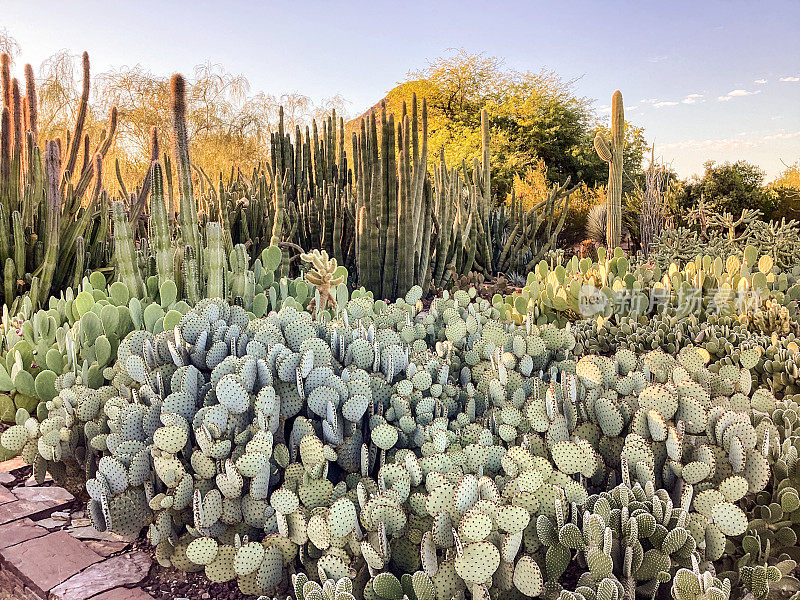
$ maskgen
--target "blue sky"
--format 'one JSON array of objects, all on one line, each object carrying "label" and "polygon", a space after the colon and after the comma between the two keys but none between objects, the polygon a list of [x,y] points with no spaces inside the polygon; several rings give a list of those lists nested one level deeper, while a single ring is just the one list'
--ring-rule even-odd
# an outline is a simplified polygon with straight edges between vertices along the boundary
[{"label": "blue sky", "polygon": [[684,177],[701,171],[703,160],[748,160],[759,164],[771,178],[800,157],[800,1],[583,1],[478,2],[471,0],[424,2],[223,1],[100,1],[0,0],[3,24],[23,48],[18,60],[36,65],[58,49],[89,50],[95,74],[114,66],[139,64],[156,73],[191,72],[194,65],[210,60],[250,79],[251,90],[272,93],[299,92],[318,100],[340,94],[350,102],[350,114],[359,114],[413,70],[454,47],[502,57],[508,66],[521,70],[552,69],[567,79],[577,78],[576,92],[593,99],[602,114],[615,88],[622,89],[629,120],[645,128],[658,153]]}]

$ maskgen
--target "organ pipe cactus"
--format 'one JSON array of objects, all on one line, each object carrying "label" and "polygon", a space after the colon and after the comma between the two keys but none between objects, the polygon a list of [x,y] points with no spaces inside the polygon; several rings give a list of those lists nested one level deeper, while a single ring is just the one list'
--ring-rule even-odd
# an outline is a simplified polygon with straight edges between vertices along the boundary
[{"label": "organ pipe cactus", "polygon": [[179,215],[182,241],[184,245],[192,248],[190,260],[192,264],[185,267],[191,271],[198,271],[202,264],[202,247],[198,223],[197,204],[194,196],[186,119],[186,81],[180,74],[174,74],[170,81],[174,137],[173,151],[179,185],[180,199],[180,211]]},{"label": "organ pipe cactus", "polygon": [[152,184],[150,198],[150,244],[155,258],[156,268],[160,285],[166,281],[174,279],[174,252],[172,244],[172,238],[170,220],[165,203],[163,173],[160,163],[154,162],[151,167],[151,174]]},{"label": "organ pipe cactus", "polygon": [[401,120],[397,125],[395,146],[395,124],[392,115],[387,119],[384,106],[381,113],[381,136],[379,142],[375,113],[362,120],[360,134],[353,134],[354,174],[358,282],[362,285],[378,292],[381,297],[403,296],[415,283],[427,288],[430,277],[429,269],[431,218],[430,186],[426,185],[427,169],[427,105],[423,99],[420,119],[416,96],[413,96],[410,116],[404,103]]},{"label": "organ pipe cactus", "polygon": [[[82,269],[104,267],[107,256],[106,228],[100,226],[108,208],[99,175],[103,160],[110,147],[116,129],[117,109],[112,109],[107,129],[103,131],[93,153],[84,130],[90,86],[89,55],[83,54],[83,87],[74,129],[68,132],[64,144],[59,140],[47,141],[43,150],[38,145],[38,114],[37,97],[32,68],[26,64],[24,94],[17,79],[11,77],[11,58],[3,54],[3,103],[0,124],[0,257],[4,267],[5,282],[2,288],[5,304],[15,313],[20,307],[19,295],[32,291],[36,305],[45,305],[50,295],[68,286],[83,275]],[[85,149],[79,167],[80,148]],[[82,248],[78,247],[78,238],[83,240]]]},{"label": "organ pipe cactus", "polygon": [[612,115],[610,137],[609,141],[599,132],[595,135],[594,146],[600,158],[609,164],[609,176],[607,194],[607,218],[606,247],[612,250],[620,245],[621,237],[622,213],[623,152],[625,139],[624,106],[621,92],[617,89],[612,96]]}]

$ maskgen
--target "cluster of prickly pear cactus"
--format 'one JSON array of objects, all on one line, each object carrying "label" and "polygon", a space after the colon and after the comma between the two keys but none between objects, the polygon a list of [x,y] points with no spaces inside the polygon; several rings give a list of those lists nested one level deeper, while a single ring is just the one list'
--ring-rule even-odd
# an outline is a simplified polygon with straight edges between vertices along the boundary
[{"label": "cluster of prickly pear cactus", "polygon": [[618,248],[611,254],[600,248],[598,261],[575,257],[565,262],[558,258],[540,261],[527,275],[527,281],[521,291],[496,297],[494,301],[507,317],[518,322],[529,312],[538,323],[585,320],[584,324],[602,323],[613,317],[616,321],[627,317],[641,321],[671,317],[675,320],[698,319],[703,323],[729,317],[755,331],[783,335],[797,331],[797,301],[800,296],[799,273],[786,272],[775,265],[770,254],[758,255],[754,246],[747,246],[742,261],[735,255],[724,258],[699,254],[682,266],[674,263],[663,269],[648,263],[638,264]]},{"label": "cluster of prickly pear cactus", "polygon": [[[577,340],[569,329],[509,322],[492,303],[464,290],[438,298],[423,312],[421,287],[413,287],[405,298],[389,304],[357,290],[332,313],[312,314],[287,305],[263,318],[222,300],[205,300],[172,316],[158,302],[126,308],[136,326],[116,347],[116,362],[104,368],[97,386],[86,372],[57,375],[40,421],[17,410],[16,424],[3,433],[2,444],[34,464],[37,478],[48,472],[62,478],[87,473],[88,513],[97,527],[133,537],[146,527],[160,563],[203,572],[213,581],[236,580],[244,593],[274,593],[294,568],[308,574],[295,577],[295,592],[316,597],[320,585],[332,596],[399,598],[411,592],[449,599],[464,593],[542,596],[546,590],[588,598],[600,587],[613,596],[630,596],[636,588],[653,593],[679,571],[720,559],[725,548],[749,528],[742,504],[768,487],[772,457],[762,440],[785,436],[754,415],[774,414],[780,405],[768,391],[751,387],[757,351],[741,352],[737,363],[708,363],[710,357],[687,347],[675,358],[656,350],[642,356],[622,348],[612,357],[574,355]],[[574,592],[563,591],[558,583],[574,560],[588,571]],[[100,326],[116,305],[100,297],[98,309]],[[95,312],[76,300],[82,319]]]},{"label": "cluster of prickly pear cactus", "polygon": [[[146,330],[154,333],[173,328],[190,306],[179,294],[179,283],[158,268],[150,274],[140,271],[125,215],[116,214],[123,227],[118,227],[115,248],[118,281],[108,284],[104,275],[97,270],[83,280],[77,289],[68,288],[60,298],[51,297],[47,307],[35,312],[31,298],[22,298],[19,313],[13,317],[4,309],[2,325],[3,336],[0,359],[0,420],[14,423],[17,409],[22,408],[35,416],[55,394],[54,383],[56,377],[71,375],[89,387],[96,388],[107,382],[109,373],[105,370],[116,361],[119,342],[132,330]],[[222,251],[207,251],[204,269],[209,275],[203,278],[204,287],[220,292],[232,302],[239,303],[253,316],[260,316],[284,306],[292,306],[302,310],[312,299],[308,284],[301,279],[275,278],[275,270],[280,266],[280,250],[274,247],[266,248],[250,269],[250,259],[240,245],[227,261]],[[339,298],[347,295],[345,290],[337,290]],[[208,225],[207,234],[214,231],[213,223]],[[214,248],[214,239],[210,237],[209,247]],[[158,188],[158,176],[153,187]]]},{"label": "cluster of prickly pear cactus", "polygon": [[[527,392],[554,359],[564,360],[570,343],[566,337],[514,329],[493,319],[493,310],[487,301],[470,302],[469,294],[439,301],[429,315],[418,314],[419,287],[404,300],[392,305],[357,294],[343,306],[341,319],[321,323],[289,306],[263,319],[250,316],[240,307],[206,299],[180,317],[172,328],[137,329],[118,345],[116,365],[107,373],[109,384],[94,390],[75,378],[56,379],[57,395],[46,403],[47,414],[39,423],[20,412],[17,425],[4,432],[2,443],[34,463],[38,474],[79,465],[87,471],[88,513],[97,527],[133,537],[146,524],[160,562],[204,571],[215,582],[236,578],[244,591],[267,592],[284,579],[285,555],[290,549],[308,572],[321,581],[356,576],[361,569],[373,576],[376,593],[388,576],[386,568],[422,570],[435,582],[451,576],[457,588],[480,585],[500,566],[501,555],[491,540],[502,534],[513,544],[503,553],[521,590],[542,584],[535,560],[517,553],[531,514],[551,514],[559,500],[585,502],[584,489],[545,458],[511,446],[517,428],[531,430],[511,413]],[[515,506],[501,491],[525,486],[530,507]],[[403,535],[411,529],[421,532],[419,537]],[[495,517],[492,504],[502,509]]]}]

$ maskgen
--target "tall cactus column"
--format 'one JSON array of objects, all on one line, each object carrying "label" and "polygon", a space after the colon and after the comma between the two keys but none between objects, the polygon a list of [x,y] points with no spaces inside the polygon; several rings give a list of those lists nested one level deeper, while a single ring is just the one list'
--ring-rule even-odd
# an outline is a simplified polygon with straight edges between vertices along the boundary
[{"label": "tall cactus column", "polygon": [[611,138],[608,142],[599,131],[594,140],[594,145],[599,157],[609,164],[609,176],[607,194],[607,223],[606,244],[608,249],[612,250],[620,245],[621,238],[622,208],[623,149],[624,145],[624,111],[622,93],[618,90],[613,93],[612,102]]},{"label": "tall cactus column", "polygon": [[199,229],[197,207],[194,197],[189,152],[189,145],[186,118],[186,82],[180,74],[174,74],[171,80],[172,105],[174,136],[174,153],[180,193],[180,212],[179,216],[182,241],[185,246],[191,246],[197,261],[195,268],[199,272],[202,265],[202,244]]}]

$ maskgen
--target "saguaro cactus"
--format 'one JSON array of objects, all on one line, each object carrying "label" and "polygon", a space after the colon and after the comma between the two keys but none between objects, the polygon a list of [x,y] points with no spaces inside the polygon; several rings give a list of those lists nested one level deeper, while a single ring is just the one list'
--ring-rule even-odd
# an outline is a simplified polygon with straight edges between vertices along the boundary
[{"label": "saguaro cactus", "polygon": [[594,145],[599,157],[609,164],[609,176],[607,194],[607,222],[606,243],[608,248],[612,249],[620,245],[622,214],[622,187],[623,165],[624,131],[624,113],[622,93],[618,90],[613,93],[612,103],[611,139],[607,141],[599,131],[594,140]]}]

